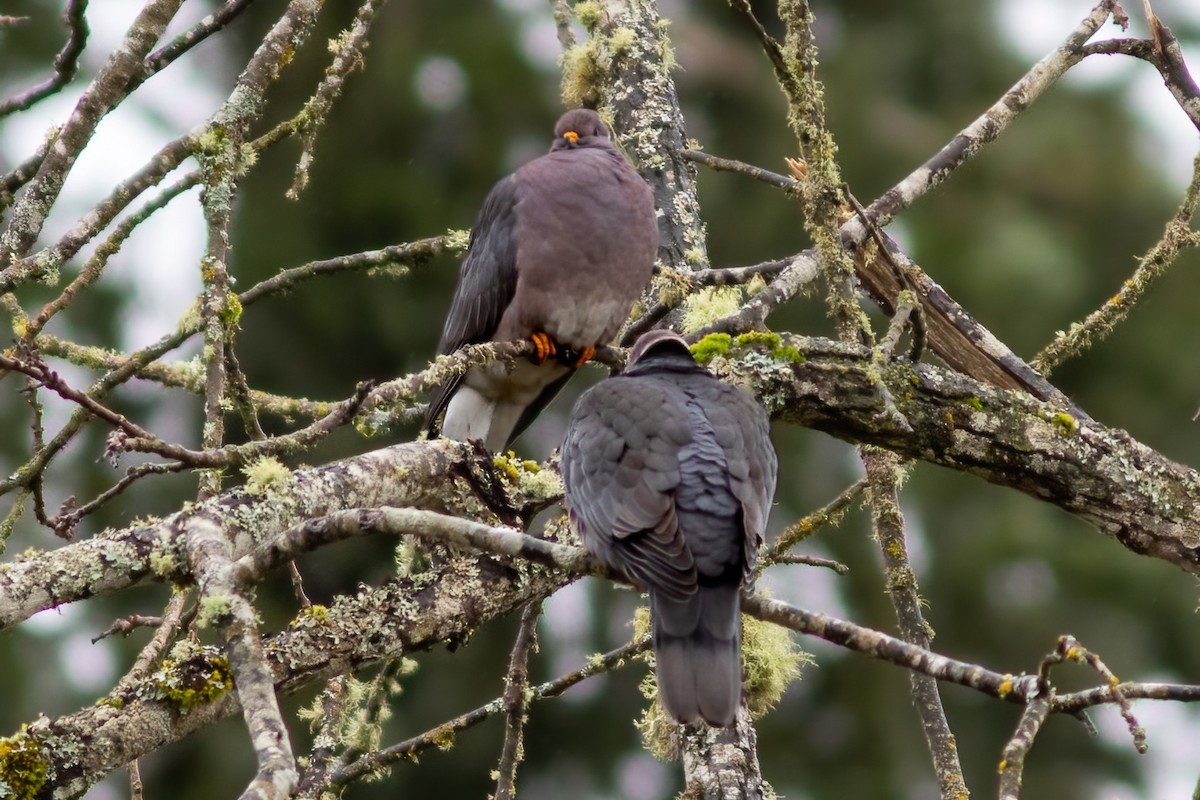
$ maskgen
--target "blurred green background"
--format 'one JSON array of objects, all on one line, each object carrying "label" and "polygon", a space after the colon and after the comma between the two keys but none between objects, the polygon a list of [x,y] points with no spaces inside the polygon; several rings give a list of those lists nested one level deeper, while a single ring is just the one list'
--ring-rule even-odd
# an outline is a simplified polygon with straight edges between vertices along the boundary
[{"label": "blurred green background", "polygon": [[[379,12],[363,70],[353,74],[318,142],[309,186],[297,203],[286,199],[300,145],[287,141],[266,154],[241,185],[231,266],[242,290],[286,267],[467,228],[492,182],[545,149],[560,106],[553,22],[546,0],[435,3],[393,0]],[[1098,56],[1081,65],[1022,116],[1003,137],[889,228],[914,259],[995,334],[1026,358],[1113,293],[1160,234],[1188,179],[1197,134],[1146,63]],[[1195,579],[1171,566],[1131,555],[1074,518],[1029,498],[944,469],[918,463],[903,493],[914,561],[940,652],[1003,671],[1032,671],[1060,634],[1074,633],[1123,679],[1200,682]],[[864,205],[912,170],[985,109],[1088,12],[1087,2],[914,0],[894,2],[814,2],[828,114],[845,179]],[[457,273],[457,260],[446,256],[399,280],[361,274],[319,279],[248,309],[238,341],[241,363],[255,388],[322,399],[343,398],[363,378],[386,379],[420,369],[432,355]],[[937,790],[903,671],[803,639],[819,661],[758,726],[763,773],[788,798],[931,798]],[[1090,414],[1184,463],[1200,463],[1200,428],[1190,420],[1200,400],[1194,343],[1200,257],[1190,252],[1154,288],[1113,337],[1057,370],[1053,380]],[[708,152],[778,170],[796,150],[768,62],[724,3],[663,1],[679,66],[675,74],[689,131]],[[525,798],[664,798],[680,788],[680,766],[652,762],[635,733],[640,664],[532,709],[518,787]],[[48,615],[0,636],[0,732],[91,703],[130,665],[148,633],[90,644],[117,616],[158,612],[167,590],[150,586]],[[1051,719],[1025,767],[1025,797],[1065,800],[1184,796],[1196,781],[1200,717],[1187,707],[1141,705],[1151,753],[1137,757],[1116,711],[1096,711],[1097,738],[1075,720]],[[162,334],[198,290],[199,214],[194,194],[180,200],[179,228],[150,228],[114,259],[109,275],[51,329],[90,344],[140,347]],[[260,0],[228,30],[155,79],[104,124],[117,132],[90,155],[105,162],[147,140],[134,165],[212,112],[283,3]],[[498,695],[515,624],[508,620],[481,630],[458,652],[419,653],[387,736],[403,739]],[[699,180],[712,266],[738,266],[787,255],[807,247],[796,204],[745,177],[701,171]],[[845,578],[796,566],[777,568],[767,584],[784,598],[888,631],[894,629],[866,513],[855,510],[838,529],[822,531],[806,548],[850,565]],[[626,640],[634,596],[587,580],[549,602],[531,675],[545,681]],[[254,771],[243,723],[235,719],[142,760],[148,797],[234,797]],[[399,766],[382,782],[352,787],[347,797],[486,796],[503,735],[498,720],[462,735],[453,750]],[[776,426],[781,465],[774,531],[829,500],[861,472],[853,448],[820,434]],[[950,686],[944,694],[971,790],[992,795],[1001,748],[1015,727],[1019,710]],[[18,28],[0,29],[1,96],[39,80],[62,39],[58,5],[41,0],[9,0],[3,13],[30,17]],[[391,559],[386,541],[330,547],[300,565],[314,601],[385,578]],[[269,123],[294,115],[329,62],[324,43],[351,22],[355,5],[330,2],[318,31],[270,95]],[[116,395],[115,405],[147,426],[195,444],[200,422],[198,402],[179,393],[134,385]],[[97,428],[70,449],[50,477],[50,502],[94,496],[118,475],[98,459],[105,431]],[[179,507],[195,490],[190,478],[146,480],[86,524],[80,535]],[[28,411],[10,377],[0,397],[0,465],[6,475],[28,456]],[[0,172],[28,155],[32,135],[70,110],[68,101],[0,122]],[[521,452],[544,458],[559,440],[579,380],[518,443]],[[832,330],[819,298],[799,299],[772,318],[773,326],[816,335]],[[1200,16],[1187,0],[1154,8],[1200,64]],[[314,464],[411,436],[406,430],[383,442],[341,433],[302,460]],[[269,624],[282,625],[294,608],[286,579],[262,592]],[[110,19],[129,0],[96,0],[89,11],[97,41],[121,32]],[[58,542],[25,519],[5,555]],[[1060,687],[1092,685],[1095,677],[1070,666],[1054,674]],[[96,798],[128,795],[120,773],[92,792]],[[105,194],[79,178],[79,214]],[[30,311],[54,294],[36,286],[18,295]],[[754,2],[759,18],[782,36],[770,3]],[[90,77],[106,53],[89,51],[82,72]],[[191,0],[185,13],[196,19],[213,4]],[[295,722],[299,753],[309,734]],[[87,372],[63,372],[84,386]]]}]

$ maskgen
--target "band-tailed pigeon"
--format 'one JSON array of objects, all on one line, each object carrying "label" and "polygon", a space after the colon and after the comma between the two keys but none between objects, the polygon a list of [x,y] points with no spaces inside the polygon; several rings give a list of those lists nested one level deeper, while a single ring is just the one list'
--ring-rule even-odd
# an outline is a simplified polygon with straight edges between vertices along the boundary
[{"label": "band-tailed pigeon", "polygon": [[777,463],[764,410],[749,394],[716,378],[695,363],[684,340],[669,331],[653,331],[637,340],[625,372],[591,387],[577,402],[561,451],[561,470],[571,517],[589,553],[649,592],[659,697],[665,712],[681,723],[702,718],[714,727],[732,724],[741,698],[740,625],[740,590],[753,565],[763,535],[775,488]]},{"label": "band-tailed pigeon", "polygon": [[565,113],[556,124],[551,152],[523,165],[492,188],[476,220],[437,352],[448,355],[467,343],[530,339],[538,350],[533,359],[472,369],[464,378],[444,385],[430,403],[424,427],[434,434],[437,416],[445,408],[442,435],[458,440],[481,439],[492,452],[506,447],[557,393],[576,368],[593,356],[595,347],[609,342],[627,317],[636,298],[651,278],[658,242],[657,220],[651,191],[612,143],[608,128],[593,110],[577,109]]}]

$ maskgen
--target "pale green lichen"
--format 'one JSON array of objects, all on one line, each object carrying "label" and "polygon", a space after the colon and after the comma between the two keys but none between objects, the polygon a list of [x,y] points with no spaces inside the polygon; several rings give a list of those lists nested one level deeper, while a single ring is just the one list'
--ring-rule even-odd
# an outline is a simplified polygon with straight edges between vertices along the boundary
[{"label": "pale green lichen", "polygon": [[552,470],[544,469],[539,471],[527,472],[522,476],[519,487],[530,503],[539,504],[544,501],[550,501],[562,495],[564,490],[561,479],[557,473]]},{"label": "pale green lichen", "polygon": [[603,78],[604,70],[601,64],[600,39],[593,37],[583,43],[565,49],[561,57],[563,73],[562,84],[562,95],[564,104],[569,107],[580,106],[596,100],[597,86]]},{"label": "pale green lichen", "polygon": [[291,471],[277,459],[272,456],[263,456],[252,461],[243,467],[243,473],[247,478],[245,488],[247,493],[258,496],[264,496],[270,488],[288,485],[292,477]]},{"label": "pale green lichen", "polygon": [[468,247],[470,239],[470,231],[463,229],[448,229],[445,234],[445,246],[448,250],[457,251],[465,251]]},{"label": "pale green lichen", "polygon": [[591,30],[604,21],[607,14],[607,10],[604,3],[597,0],[585,0],[577,3],[573,7],[573,11],[577,19],[584,28]]},{"label": "pale green lichen", "polygon": [[614,55],[622,54],[627,50],[633,47],[637,40],[637,35],[635,31],[627,27],[621,27],[612,32],[609,39],[610,52]]},{"label": "pale green lichen", "polygon": [[[648,650],[642,658],[650,663],[651,668],[639,684],[639,689],[643,696],[649,702],[635,725],[641,735],[645,747],[655,758],[665,761],[673,760],[678,750],[678,725],[666,715],[658,699],[658,688],[653,666],[653,652]],[[649,635],[651,625],[649,607],[641,606],[635,612],[632,624],[635,639]]]},{"label": "pale green lichen", "polygon": [[[297,715],[309,724],[312,730],[327,739],[332,738],[325,744],[345,747],[364,752],[378,750],[385,724],[391,717],[391,703],[377,701],[381,696],[394,697],[402,692],[401,678],[408,677],[417,670],[417,661],[404,657],[390,669],[385,670],[369,682],[351,678],[347,679],[341,698],[341,714],[329,734],[320,727],[325,719],[325,710],[320,695]],[[372,777],[381,777],[387,771],[381,771]]]},{"label": "pale green lichen", "polygon": [[201,302],[198,297],[185,310],[181,316],[177,327],[180,332],[191,332],[199,330],[202,323],[201,306]]},{"label": "pale green lichen", "polygon": [[719,320],[737,313],[743,301],[741,287],[724,286],[722,287],[706,287],[688,296],[683,305],[681,323],[682,332],[686,334],[699,330]]},{"label": "pale green lichen", "polygon": [[214,624],[219,624],[232,614],[230,597],[222,595],[210,595],[202,598],[199,605],[196,621],[197,627],[204,628]]},{"label": "pale green lichen", "polygon": [[620,57],[637,58],[638,35],[635,30],[626,26],[616,27],[606,33],[603,29],[609,18],[609,12],[604,3],[587,0],[576,4],[573,8],[576,17],[589,34],[584,42],[566,48],[561,56],[562,74],[562,99],[567,107],[598,107],[604,94],[604,85],[613,61]]},{"label": "pale green lichen", "polygon": [[561,480],[553,470],[543,469],[539,462],[518,458],[512,450],[505,453],[493,455],[493,464],[501,478],[520,491],[524,501],[536,504],[551,501],[561,496],[563,492]]},{"label": "pale green lichen", "polygon": [[666,306],[675,307],[682,303],[693,288],[692,280],[686,273],[674,270],[663,270],[659,275],[655,285],[658,302]]},{"label": "pale green lichen", "polygon": [[243,311],[243,307],[238,296],[235,292],[229,291],[226,295],[226,302],[221,310],[220,317],[221,322],[228,328],[235,328],[239,321]]},{"label": "pale green lichen", "polygon": [[744,672],[744,689],[747,706],[752,716],[761,717],[775,706],[789,685],[800,676],[803,666],[815,663],[811,655],[799,648],[793,640],[788,630],[780,626],[743,615],[742,648]]},{"label": "pale green lichen", "polygon": [[150,552],[149,560],[149,564],[152,574],[161,578],[166,578],[174,574],[179,565],[174,553],[159,551]]}]

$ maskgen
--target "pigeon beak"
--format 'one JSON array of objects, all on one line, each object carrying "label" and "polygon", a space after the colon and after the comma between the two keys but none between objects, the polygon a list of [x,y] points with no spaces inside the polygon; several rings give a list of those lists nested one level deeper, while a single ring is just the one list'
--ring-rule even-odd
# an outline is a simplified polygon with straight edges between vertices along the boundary
[{"label": "pigeon beak", "polygon": [[576,131],[569,130],[563,134],[562,138],[567,141],[570,146],[576,145],[580,137]]}]

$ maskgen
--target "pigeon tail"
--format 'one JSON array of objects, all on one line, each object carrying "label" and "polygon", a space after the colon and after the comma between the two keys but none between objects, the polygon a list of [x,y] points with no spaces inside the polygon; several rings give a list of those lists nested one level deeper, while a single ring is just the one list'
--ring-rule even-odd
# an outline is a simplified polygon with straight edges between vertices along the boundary
[{"label": "pigeon tail", "polygon": [[553,363],[538,365],[522,358],[510,367],[486,367],[471,371],[450,397],[441,426],[442,436],[460,441],[480,440],[493,453],[502,453],[560,390],[573,372],[566,367]]},{"label": "pigeon tail", "polygon": [[506,447],[519,419],[524,411],[524,407],[485,396],[472,387],[462,384],[449,401],[442,425],[442,436],[459,441],[481,440],[492,453],[500,453]]},{"label": "pigeon tail", "polygon": [[690,598],[679,600],[651,592],[652,628],[660,702],[667,714],[678,722],[689,723],[702,719],[713,727],[725,727],[733,724],[740,703],[742,678],[740,644],[739,591],[736,585],[701,586]]}]

